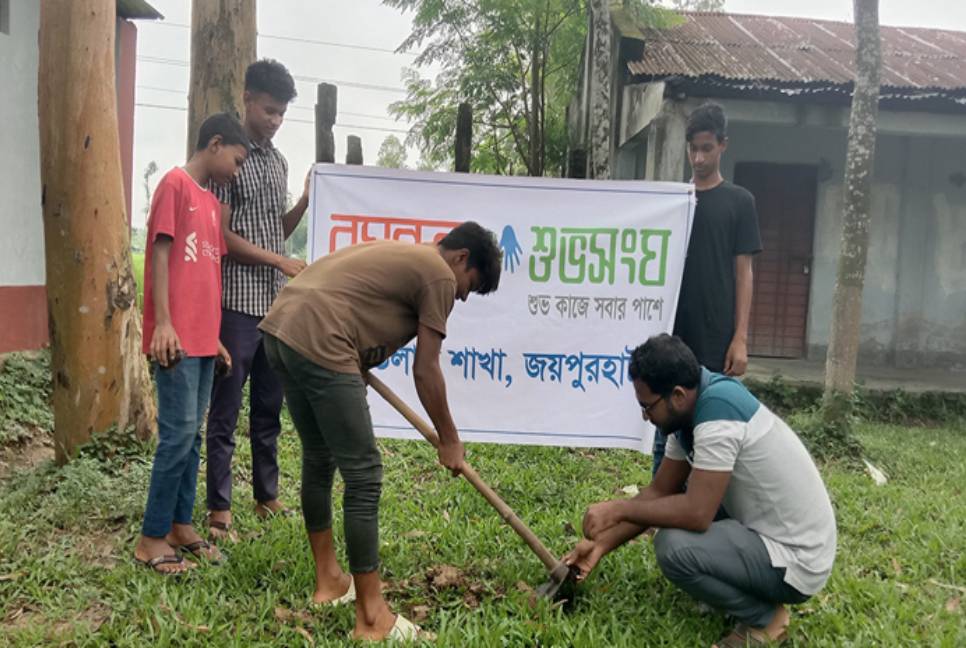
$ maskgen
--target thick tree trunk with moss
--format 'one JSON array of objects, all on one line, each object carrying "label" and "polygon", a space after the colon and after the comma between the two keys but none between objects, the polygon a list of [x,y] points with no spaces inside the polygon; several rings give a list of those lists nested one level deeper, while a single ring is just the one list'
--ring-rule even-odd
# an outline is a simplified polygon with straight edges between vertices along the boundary
[{"label": "thick tree trunk with moss", "polygon": [[591,21],[590,39],[592,45],[591,49],[590,110],[591,145],[590,177],[598,179],[610,179],[610,164],[611,136],[611,26],[609,0],[591,0],[589,4]]},{"label": "thick tree trunk with moss", "polygon": [[132,424],[140,438],[149,438],[155,429],[155,409],[147,366],[141,351],[141,320],[136,304],[136,287],[130,257],[130,235],[122,177],[117,121],[114,62],[115,0],[42,0],[39,39],[39,82],[38,93],[48,306],[50,321],[52,400],[55,422],[55,450],[58,463],[65,463],[83,443],[113,427],[122,431]]},{"label": "thick tree trunk with moss", "polygon": [[823,400],[823,417],[827,423],[843,424],[849,414],[858,353],[863,289],[871,216],[871,198],[876,137],[881,64],[881,52],[878,17],[878,0],[854,0],[856,38],[856,79],[850,119],[844,189],[845,193],[842,236],[826,367],[825,392]]},{"label": "thick tree trunk with moss", "polygon": [[193,0],[191,31],[191,66],[188,104],[188,156],[195,149],[199,129],[205,118],[213,113],[226,112],[240,118],[243,105],[244,77],[247,67],[256,60],[256,0]]}]

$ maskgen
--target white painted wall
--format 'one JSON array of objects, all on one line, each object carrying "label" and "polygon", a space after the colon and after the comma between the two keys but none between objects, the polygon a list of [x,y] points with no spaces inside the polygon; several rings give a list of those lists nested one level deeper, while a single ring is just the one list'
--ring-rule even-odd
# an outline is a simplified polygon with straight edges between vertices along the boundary
[{"label": "white painted wall", "polygon": [[[956,369],[966,369],[966,163],[961,152],[966,148],[966,137],[943,137],[884,133],[878,138],[872,199],[872,219],[862,307],[861,354],[865,361],[902,366],[940,366]],[[828,339],[841,231],[846,135],[845,129],[739,123],[729,126],[730,141],[723,166],[724,177],[733,178],[734,163],[745,161],[816,164],[828,170],[818,185],[807,340],[810,357],[823,357]]]},{"label": "white painted wall", "polygon": [[37,106],[39,3],[35,0],[10,0],[9,33],[0,32],[0,102],[4,112],[0,121],[0,231],[0,286],[40,285],[45,283],[45,270],[41,200],[39,137]]}]

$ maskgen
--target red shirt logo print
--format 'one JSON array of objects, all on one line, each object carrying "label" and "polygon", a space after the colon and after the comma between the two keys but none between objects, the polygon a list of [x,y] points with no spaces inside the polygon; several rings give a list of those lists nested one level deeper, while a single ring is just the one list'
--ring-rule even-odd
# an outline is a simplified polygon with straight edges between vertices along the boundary
[{"label": "red shirt logo print", "polygon": [[186,238],[185,241],[184,260],[186,261],[197,262],[197,232],[192,231]]}]

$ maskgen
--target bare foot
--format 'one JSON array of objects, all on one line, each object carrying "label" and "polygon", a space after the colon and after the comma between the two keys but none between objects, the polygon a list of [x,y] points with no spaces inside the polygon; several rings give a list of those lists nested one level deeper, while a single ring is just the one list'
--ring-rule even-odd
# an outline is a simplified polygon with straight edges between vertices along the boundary
[{"label": "bare foot", "polygon": [[190,552],[197,557],[206,559],[212,562],[219,562],[224,560],[224,556],[215,546],[211,545],[200,536],[190,524],[173,524],[171,532],[165,537],[165,541],[172,547],[177,548],[183,548]]},{"label": "bare foot", "polygon": [[141,535],[134,552],[135,559],[142,563],[146,563],[159,558],[169,558],[172,560],[159,563],[151,567],[156,571],[165,574],[172,574],[183,573],[197,566],[189,561],[176,561],[177,555],[163,538],[153,538]]},{"label": "bare foot", "polygon": [[350,575],[343,572],[332,576],[333,577],[317,581],[316,588],[312,598],[313,603],[318,604],[325,604],[340,598],[347,594],[352,583],[352,579]]},{"label": "bare foot", "polygon": [[387,606],[374,617],[371,623],[367,623],[365,619],[359,614],[359,609],[357,603],[357,613],[356,624],[351,636],[353,639],[369,641],[381,641],[385,639],[395,624],[396,620],[396,616],[391,612]]},{"label": "bare foot", "polygon": [[255,506],[255,511],[257,516],[263,519],[279,514],[286,515],[293,512],[278,499],[274,499],[266,502],[257,502]]}]

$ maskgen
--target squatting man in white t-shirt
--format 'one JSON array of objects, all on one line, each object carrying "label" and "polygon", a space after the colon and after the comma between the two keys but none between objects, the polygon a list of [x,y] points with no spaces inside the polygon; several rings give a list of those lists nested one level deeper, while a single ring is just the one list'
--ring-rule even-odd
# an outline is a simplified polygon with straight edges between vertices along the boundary
[{"label": "squatting man in white t-shirt", "polygon": [[651,338],[632,353],[630,372],[643,417],[669,433],[665,458],[652,482],[634,498],[605,501],[589,506],[583,520],[584,538],[565,559],[586,577],[603,556],[652,527],[659,529],[654,538],[655,557],[664,575],[691,596],[738,619],[738,627],[715,645],[723,647],[754,645],[784,640],[790,617],[786,604],[800,604],[815,594],[827,583],[836,553],[836,523],[829,497],[817,468],[797,435],[736,380],[701,368],[692,352],[679,338],[663,334]]}]

